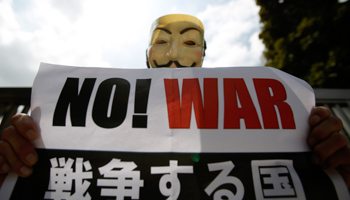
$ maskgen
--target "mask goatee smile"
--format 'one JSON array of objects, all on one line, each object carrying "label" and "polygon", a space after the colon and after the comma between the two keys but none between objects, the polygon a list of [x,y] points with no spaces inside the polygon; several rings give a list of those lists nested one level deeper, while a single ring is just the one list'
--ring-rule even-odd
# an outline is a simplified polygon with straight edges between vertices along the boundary
[{"label": "mask goatee smile", "polygon": [[159,68],[170,67],[173,62],[178,68],[189,67],[193,67],[197,64],[195,62],[190,66],[186,66],[182,65],[177,61],[171,61],[171,60],[166,64],[162,65],[158,65],[156,61],[154,59],[154,63],[157,68]]}]

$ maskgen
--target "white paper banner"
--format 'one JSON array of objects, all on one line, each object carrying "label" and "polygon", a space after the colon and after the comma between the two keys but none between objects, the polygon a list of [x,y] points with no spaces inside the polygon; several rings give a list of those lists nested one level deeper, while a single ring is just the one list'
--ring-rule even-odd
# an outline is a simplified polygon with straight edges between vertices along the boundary
[{"label": "white paper banner", "polygon": [[[177,69],[137,69],[133,70],[119,69],[80,68],[52,65],[43,63],[35,81],[32,99],[32,114],[33,118],[40,128],[42,137],[34,143],[38,148],[63,149],[71,149],[154,152],[301,152],[308,151],[306,140],[308,129],[307,119],[314,104],[314,97],[312,88],[303,81],[273,68],[261,67],[253,67],[209,69],[201,68]],[[136,94],[137,82],[149,81],[150,87],[145,89],[148,94],[148,101],[143,99],[139,100],[134,96],[143,95],[140,83],[140,94]],[[142,118],[146,127],[140,128],[133,127],[133,122],[137,117]],[[143,107],[142,113],[136,113],[134,105]],[[174,120],[174,128],[170,127],[170,120]],[[59,124],[53,125],[56,119]]]}]

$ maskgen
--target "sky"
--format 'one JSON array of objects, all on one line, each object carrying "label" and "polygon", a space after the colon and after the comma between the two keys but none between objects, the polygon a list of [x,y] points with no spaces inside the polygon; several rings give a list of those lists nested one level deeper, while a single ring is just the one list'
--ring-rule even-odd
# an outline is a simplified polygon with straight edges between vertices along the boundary
[{"label": "sky", "polygon": [[41,62],[63,65],[89,67],[138,68],[146,68],[146,60],[145,53],[148,46],[150,27],[154,20],[161,16],[176,13],[193,15],[200,19],[203,23],[205,30],[204,36],[207,43],[206,55],[204,59],[203,67],[261,66],[262,53],[264,49],[262,42],[258,37],[260,31],[259,16],[259,9],[254,0],[218,0],[214,1],[206,0],[169,0],[165,1],[157,0],[131,0],[125,1],[113,0],[7,0],[0,0],[0,87],[31,87]]}]

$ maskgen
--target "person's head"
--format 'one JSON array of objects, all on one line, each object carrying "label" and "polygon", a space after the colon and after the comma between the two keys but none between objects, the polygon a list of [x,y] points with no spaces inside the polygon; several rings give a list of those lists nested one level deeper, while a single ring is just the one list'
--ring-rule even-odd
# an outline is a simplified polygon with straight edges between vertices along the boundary
[{"label": "person's head", "polygon": [[182,14],[172,14],[170,15],[166,15],[159,18],[153,23],[151,29],[149,47],[146,51],[147,62],[147,66],[153,68],[168,67],[172,68],[181,67],[201,67],[205,53],[206,46],[204,38],[204,27],[200,20],[193,16]]}]

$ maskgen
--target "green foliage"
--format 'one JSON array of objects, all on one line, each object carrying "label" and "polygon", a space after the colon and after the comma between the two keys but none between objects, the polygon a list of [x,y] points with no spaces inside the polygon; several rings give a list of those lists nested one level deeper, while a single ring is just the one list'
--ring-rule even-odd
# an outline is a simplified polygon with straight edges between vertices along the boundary
[{"label": "green foliage", "polygon": [[265,45],[264,56],[266,60],[265,65],[277,68],[305,80],[312,86],[316,88],[350,88],[350,6],[350,1],[340,3],[336,0],[285,0],[279,4],[279,0],[256,0],[257,5],[261,7],[259,12],[262,25],[262,30],[259,36]]}]

